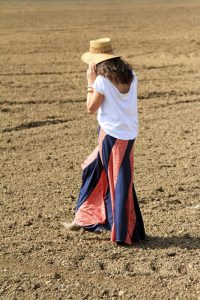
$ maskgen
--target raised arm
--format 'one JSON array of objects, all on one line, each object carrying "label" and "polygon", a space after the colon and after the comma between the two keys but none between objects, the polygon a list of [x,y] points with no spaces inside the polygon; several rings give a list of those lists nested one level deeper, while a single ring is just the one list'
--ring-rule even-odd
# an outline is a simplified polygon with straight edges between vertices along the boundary
[{"label": "raised arm", "polygon": [[104,95],[96,91],[92,86],[93,85],[97,75],[96,74],[96,69],[94,64],[90,64],[88,69],[87,72],[88,89],[87,92],[87,109],[88,113],[92,114],[96,112],[101,105],[103,101],[104,97]]}]

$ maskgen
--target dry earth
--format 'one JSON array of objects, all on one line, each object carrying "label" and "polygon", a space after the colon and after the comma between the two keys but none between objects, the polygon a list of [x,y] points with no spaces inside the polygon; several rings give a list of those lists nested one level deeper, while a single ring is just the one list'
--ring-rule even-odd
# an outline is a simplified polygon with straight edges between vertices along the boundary
[{"label": "dry earth", "polygon": [[[61,1],[12,1],[0,0],[0,152],[0,184],[1,238],[0,278],[1,286],[0,299],[142,299],[200,299],[199,275],[200,265],[199,251],[200,171],[200,1],[147,1]],[[81,180],[80,164],[97,144],[97,127],[96,116],[87,115],[85,105],[86,67],[80,60],[80,55],[87,50],[89,39],[110,36],[117,51],[133,65],[139,80],[139,99],[140,133],[136,143],[135,160],[135,183],[149,241],[126,248],[118,247],[109,241],[109,233],[96,236],[92,234],[77,235],[65,232],[61,222],[72,219]]]}]

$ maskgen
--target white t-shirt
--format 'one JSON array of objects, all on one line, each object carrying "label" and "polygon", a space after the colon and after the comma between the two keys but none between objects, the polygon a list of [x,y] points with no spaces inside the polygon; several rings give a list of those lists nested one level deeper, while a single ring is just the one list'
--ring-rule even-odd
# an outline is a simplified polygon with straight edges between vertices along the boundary
[{"label": "white t-shirt", "polygon": [[134,77],[129,90],[128,93],[124,94],[120,93],[113,83],[102,75],[98,75],[92,87],[98,92],[104,95],[104,99],[101,106],[99,107],[97,115],[97,119],[101,128],[108,134],[114,137],[120,139],[125,140],[136,139],[138,132],[138,123],[137,100],[137,76],[133,72]]}]

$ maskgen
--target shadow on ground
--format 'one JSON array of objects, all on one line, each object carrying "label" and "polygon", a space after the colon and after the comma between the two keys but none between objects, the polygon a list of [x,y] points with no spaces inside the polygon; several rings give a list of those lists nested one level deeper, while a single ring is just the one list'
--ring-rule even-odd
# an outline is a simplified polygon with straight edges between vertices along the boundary
[{"label": "shadow on ground", "polygon": [[139,245],[136,246],[139,247],[140,247],[148,249],[148,248],[153,249],[162,249],[174,247],[190,249],[199,249],[200,247],[200,237],[193,237],[188,234],[184,234],[186,235],[178,236],[163,237],[157,236],[149,236],[147,237],[147,241],[143,242]]}]

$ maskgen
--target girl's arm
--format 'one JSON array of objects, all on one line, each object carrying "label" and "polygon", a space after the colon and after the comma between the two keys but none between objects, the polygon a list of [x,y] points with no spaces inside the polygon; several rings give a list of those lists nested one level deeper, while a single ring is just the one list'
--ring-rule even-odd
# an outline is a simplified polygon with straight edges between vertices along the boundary
[{"label": "girl's arm", "polygon": [[88,113],[92,114],[96,112],[103,102],[104,96],[93,89],[92,86],[96,78],[96,69],[94,64],[90,64],[88,69],[87,72],[88,87],[87,96],[87,109]]},{"label": "girl's arm", "polygon": [[104,97],[105,96],[101,94],[94,90],[92,91],[94,92],[91,92],[87,93],[87,110],[89,114],[92,114],[96,112],[101,105],[103,101]]}]

